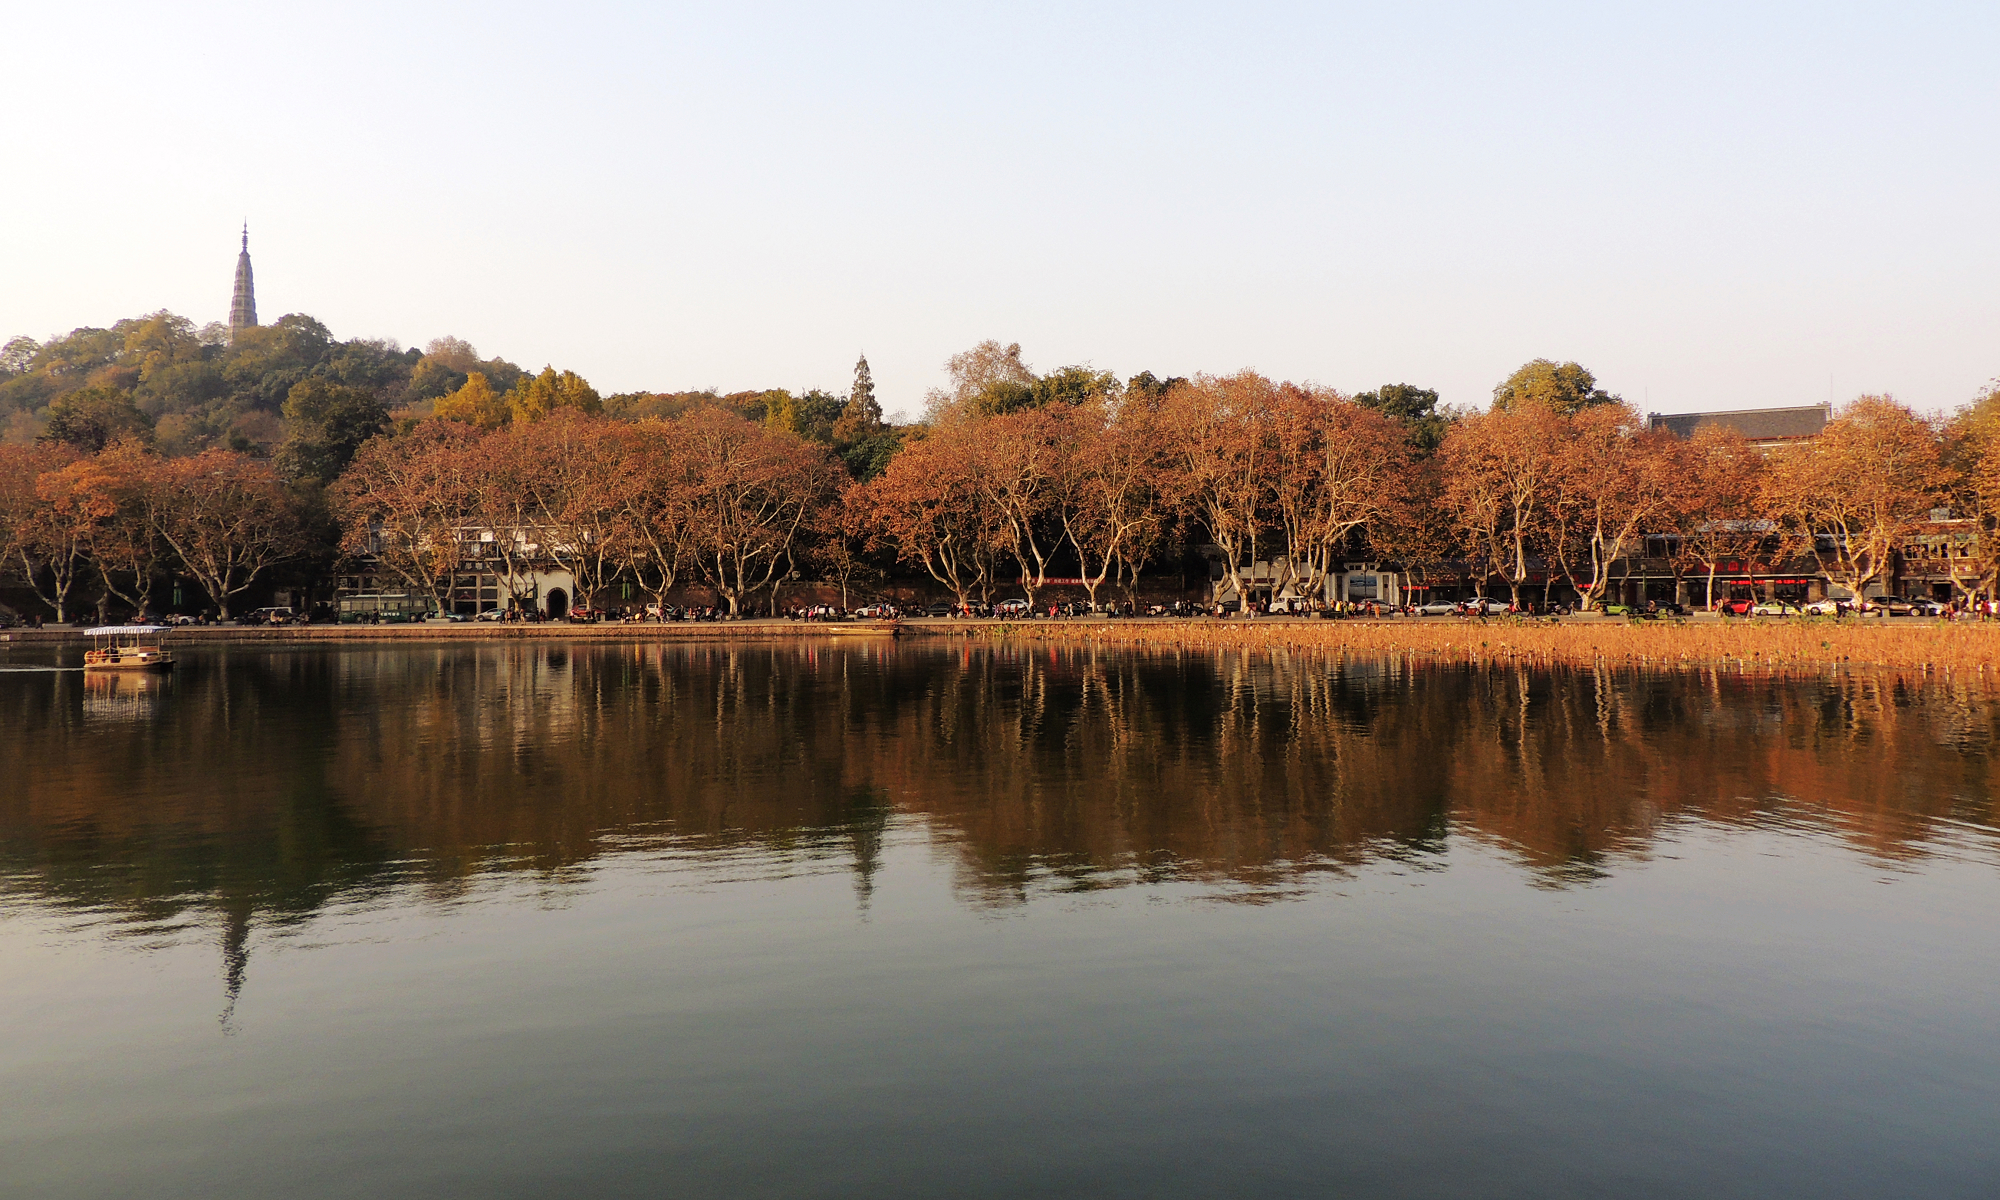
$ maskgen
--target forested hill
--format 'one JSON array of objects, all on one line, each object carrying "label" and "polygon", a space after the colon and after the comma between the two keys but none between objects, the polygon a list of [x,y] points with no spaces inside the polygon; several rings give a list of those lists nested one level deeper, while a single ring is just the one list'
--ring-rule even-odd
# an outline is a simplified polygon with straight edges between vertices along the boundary
[{"label": "forested hill", "polygon": [[288,314],[274,324],[238,332],[233,341],[220,323],[198,329],[189,319],[163,311],[98,328],[80,328],[42,344],[27,336],[12,338],[0,352],[0,436],[11,442],[29,441],[47,432],[51,419],[84,409],[113,424],[115,436],[145,436],[161,452],[175,456],[219,445],[269,453],[283,438],[281,407],[293,388],[310,377],[366,391],[391,410],[435,399],[465,384],[469,370],[481,370],[503,391],[523,377],[522,368],[498,359],[480,362],[468,344],[443,338],[428,352],[376,339],[337,340],[320,321],[302,314]]},{"label": "forested hill", "polygon": [[[565,402],[629,419],[674,416],[696,405],[711,404],[828,444],[846,399],[817,389],[801,393],[772,389],[722,395],[715,392],[633,393],[603,397],[572,372],[547,369],[535,376],[502,358],[483,358],[464,340],[445,336],[420,349],[380,339],[337,340],[322,322],[302,314],[288,314],[273,324],[235,333],[216,322],[199,328],[186,318],[163,310],[101,328],[84,327],[42,343],[22,335],[0,347],[0,441],[20,444],[43,439],[69,442],[91,452],[114,440],[140,440],[170,458],[221,446],[261,456],[274,456],[290,434],[286,402],[302,384],[321,410],[332,395],[366,403],[346,410],[379,413],[385,426],[405,428],[441,407],[478,424],[489,409],[494,421],[505,420],[510,408]],[[881,445],[839,447],[858,474],[874,474],[894,449],[889,439]]]}]

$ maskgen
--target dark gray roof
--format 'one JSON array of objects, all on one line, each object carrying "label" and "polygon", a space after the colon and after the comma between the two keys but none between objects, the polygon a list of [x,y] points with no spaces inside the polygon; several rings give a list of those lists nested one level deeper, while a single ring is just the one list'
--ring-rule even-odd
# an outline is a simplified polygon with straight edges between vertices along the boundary
[{"label": "dark gray roof", "polygon": [[1752,442],[1813,437],[1820,433],[1831,417],[1831,406],[1827,404],[1809,406],[1679,414],[1650,414],[1648,420],[1650,428],[1664,428],[1682,438],[1691,438],[1702,426],[1717,425],[1732,429]]}]

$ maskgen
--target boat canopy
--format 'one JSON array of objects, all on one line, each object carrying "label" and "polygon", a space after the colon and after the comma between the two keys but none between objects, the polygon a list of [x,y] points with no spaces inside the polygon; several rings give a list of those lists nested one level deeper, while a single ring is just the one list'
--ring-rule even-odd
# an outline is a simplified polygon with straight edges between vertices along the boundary
[{"label": "boat canopy", "polygon": [[89,636],[97,637],[101,636],[134,635],[164,632],[169,627],[158,625],[121,625],[119,626],[103,626],[90,628],[84,632]]}]

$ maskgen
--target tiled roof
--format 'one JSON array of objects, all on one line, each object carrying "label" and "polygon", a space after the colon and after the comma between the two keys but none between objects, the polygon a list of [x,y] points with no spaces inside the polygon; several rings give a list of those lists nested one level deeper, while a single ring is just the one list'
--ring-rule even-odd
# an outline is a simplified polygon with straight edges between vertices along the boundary
[{"label": "tiled roof", "polygon": [[1648,419],[1650,428],[1665,428],[1681,438],[1691,438],[1702,426],[1717,425],[1732,429],[1752,442],[1815,437],[1831,419],[1831,405],[1821,404],[1809,406],[1716,412],[1673,414],[1650,414]]}]

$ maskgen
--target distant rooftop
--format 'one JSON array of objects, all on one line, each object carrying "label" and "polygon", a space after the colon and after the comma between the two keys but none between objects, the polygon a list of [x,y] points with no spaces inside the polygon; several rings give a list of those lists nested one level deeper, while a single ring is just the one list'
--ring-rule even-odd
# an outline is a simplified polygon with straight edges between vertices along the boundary
[{"label": "distant rooftop", "polygon": [[1712,425],[1732,429],[1754,444],[1769,444],[1810,438],[1819,434],[1831,418],[1831,404],[1821,404],[1808,406],[1674,414],[1648,414],[1648,428],[1668,430],[1682,439],[1692,438],[1699,429]]}]

